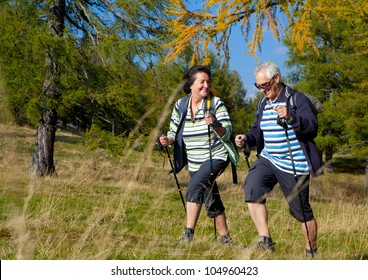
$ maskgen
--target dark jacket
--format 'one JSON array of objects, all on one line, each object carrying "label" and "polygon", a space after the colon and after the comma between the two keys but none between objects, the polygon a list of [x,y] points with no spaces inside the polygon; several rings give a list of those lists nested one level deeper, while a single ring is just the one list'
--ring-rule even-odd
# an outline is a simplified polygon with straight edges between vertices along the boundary
[{"label": "dark jacket", "polygon": [[[321,168],[322,164],[321,156],[313,139],[317,136],[318,128],[318,123],[317,118],[311,109],[308,101],[305,95],[283,84],[285,86],[281,91],[279,98],[287,98],[287,110],[292,116],[292,121],[290,124],[293,128],[297,138],[306,157],[310,170],[312,176],[316,177],[322,174]],[[266,103],[266,98],[265,98],[256,114],[252,128],[246,133],[247,142],[250,147],[257,146],[257,155],[260,154],[264,147],[264,142],[263,133],[259,126],[263,115],[263,111]],[[295,112],[292,110],[289,96],[295,93],[298,106]],[[287,92],[286,87],[288,87]]]},{"label": "dark jacket", "polygon": [[179,110],[180,120],[175,139],[174,144],[174,171],[175,173],[179,173],[188,163],[186,152],[186,150],[183,138],[183,133],[185,117],[187,112],[187,108],[189,103],[190,97],[189,93],[188,95],[183,98],[181,103],[180,104]]}]

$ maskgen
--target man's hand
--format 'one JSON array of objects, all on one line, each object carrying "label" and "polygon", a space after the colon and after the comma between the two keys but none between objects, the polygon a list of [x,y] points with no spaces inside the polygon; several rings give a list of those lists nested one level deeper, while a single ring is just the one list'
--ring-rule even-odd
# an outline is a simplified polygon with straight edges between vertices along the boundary
[{"label": "man's hand", "polygon": [[282,119],[288,120],[292,117],[288,114],[287,108],[285,106],[281,106],[281,105],[273,109],[276,111],[277,111],[279,118]]},{"label": "man's hand", "polygon": [[235,139],[235,143],[237,147],[242,148],[244,147],[246,139],[247,139],[245,135],[243,134],[239,134],[241,135],[236,135]]}]

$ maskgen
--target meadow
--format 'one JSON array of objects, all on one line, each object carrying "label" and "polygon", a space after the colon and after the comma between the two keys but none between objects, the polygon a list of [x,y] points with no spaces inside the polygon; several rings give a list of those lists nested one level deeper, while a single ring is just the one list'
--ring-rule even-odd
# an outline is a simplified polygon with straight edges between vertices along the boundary
[{"label": "meadow", "polygon": [[[31,162],[36,129],[0,123],[0,259],[5,260],[23,259],[30,260],[113,260],[117,259],[134,260],[259,260],[304,260],[304,243],[299,225],[289,214],[286,201],[277,187],[268,198],[270,229],[277,248],[275,254],[258,252],[253,249],[257,241],[257,234],[243,199],[243,182],[248,170],[245,160],[241,159],[238,170],[239,184],[233,186],[230,167],[217,179],[225,206],[228,224],[234,243],[229,246],[221,245],[214,237],[213,221],[202,210],[193,242],[186,244],[177,243],[185,226],[185,214],[173,175],[169,174],[170,166],[165,154],[153,148],[153,152],[129,150],[120,157],[113,156],[103,149],[89,150],[81,136],[62,130],[57,132],[55,146],[55,164],[57,173],[55,177],[35,178],[29,177],[28,170]],[[364,188],[364,168],[344,156],[335,158],[336,172],[312,179],[311,186],[311,201],[318,224],[318,251],[317,260],[368,260],[368,190]],[[182,171],[177,177],[184,195],[189,177],[186,171]],[[254,160],[254,152],[250,160]]]}]

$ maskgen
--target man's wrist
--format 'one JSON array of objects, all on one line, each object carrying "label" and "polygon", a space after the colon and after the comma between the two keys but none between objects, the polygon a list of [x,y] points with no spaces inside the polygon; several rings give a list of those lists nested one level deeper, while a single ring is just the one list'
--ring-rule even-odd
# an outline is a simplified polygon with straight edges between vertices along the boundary
[{"label": "man's wrist", "polygon": [[288,124],[291,124],[293,120],[293,116],[291,114],[286,121]]}]

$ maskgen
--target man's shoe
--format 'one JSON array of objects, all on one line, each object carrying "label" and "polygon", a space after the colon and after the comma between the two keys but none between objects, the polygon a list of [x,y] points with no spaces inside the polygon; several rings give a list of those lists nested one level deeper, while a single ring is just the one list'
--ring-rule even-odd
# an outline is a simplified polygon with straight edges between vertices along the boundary
[{"label": "man's shoe", "polygon": [[189,228],[186,228],[182,236],[179,241],[179,243],[184,243],[192,241],[192,240],[194,236],[194,230]]},{"label": "man's shoe", "polygon": [[263,251],[267,251],[272,253],[275,252],[275,243],[271,242],[273,243],[268,243],[263,241],[259,241],[256,246],[256,250]]},{"label": "man's shoe", "polygon": [[219,240],[220,243],[223,244],[230,244],[232,243],[232,239],[228,233],[227,235],[221,236]]},{"label": "man's shoe", "polygon": [[273,253],[275,250],[275,244],[270,236],[259,236],[259,241],[256,246],[256,250],[263,251],[267,251]]}]

